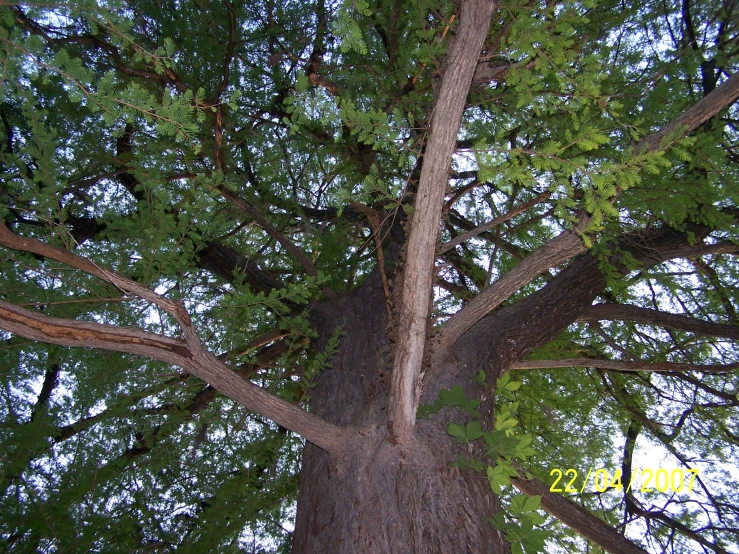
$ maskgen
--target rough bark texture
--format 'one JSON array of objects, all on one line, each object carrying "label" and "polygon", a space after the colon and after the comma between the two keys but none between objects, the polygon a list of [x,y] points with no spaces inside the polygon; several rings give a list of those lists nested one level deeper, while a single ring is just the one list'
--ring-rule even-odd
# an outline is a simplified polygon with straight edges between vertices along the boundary
[{"label": "rough bark texture", "polygon": [[[293,552],[429,553],[468,552],[496,554],[510,551],[500,535],[484,519],[497,511],[497,501],[483,477],[470,471],[460,472],[447,464],[462,452],[445,433],[447,421],[463,422],[462,413],[445,409],[435,418],[417,423],[413,443],[393,444],[387,436],[387,373],[391,366],[383,293],[379,277],[374,273],[360,290],[315,307],[315,323],[323,337],[332,335],[336,321],[346,320],[344,338],[332,366],[322,376],[311,400],[315,413],[332,423],[352,426],[360,431],[352,444],[346,444],[343,455],[334,457],[309,444],[304,451]],[[432,403],[440,389],[462,384],[469,396],[483,399],[483,416],[490,420],[494,409],[494,391],[482,391],[471,379],[481,369],[485,369],[489,383],[535,348],[557,336],[563,329],[586,313],[606,285],[596,257],[586,253],[575,259],[541,290],[514,304],[495,311],[480,319],[449,349],[436,342],[424,383],[422,402]],[[646,266],[658,263],[653,250],[669,251],[687,243],[687,235],[670,230],[656,229],[642,234],[626,236],[618,244]],[[602,545],[618,542],[617,531],[589,520],[599,531],[588,538]],[[566,498],[556,505],[559,519],[580,522],[578,508]]]},{"label": "rough bark texture", "polygon": [[310,400],[315,413],[333,423],[353,426],[361,429],[351,444],[345,444],[345,454],[335,457],[308,443],[304,451],[293,553],[501,553],[509,551],[503,537],[484,521],[496,511],[497,503],[485,479],[473,473],[450,468],[448,462],[457,455],[442,420],[419,422],[412,442],[398,445],[387,439],[388,377],[391,362],[383,293],[379,277],[375,273],[359,291],[316,307],[315,321],[323,336],[331,335],[335,321],[345,319],[344,334],[341,347],[330,368],[323,375]]},{"label": "rough bark texture", "polygon": [[445,191],[447,187],[451,162],[468,93],[478,58],[488,32],[490,19],[495,2],[487,0],[469,0],[461,3],[461,22],[444,67],[440,88],[431,119],[431,128],[425,154],[409,233],[403,278],[399,324],[390,392],[390,418],[393,435],[401,442],[407,439],[413,430],[420,389],[420,373],[425,350],[434,268],[435,252]]},{"label": "rough bark texture", "polygon": [[659,325],[664,327],[692,332],[701,335],[739,339],[739,328],[731,325],[708,322],[684,316],[662,312],[656,310],[634,306],[602,303],[590,307],[578,318],[578,322],[592,322],[606,320],[612,320],[633,321],[641,323]]},{"label": "rough bark texture", "polygon": [[[434,419],[417,423],[413,444],[392,444],[386,430],[387,407],[386,376],[390,363],[383,293],[379,278],[373,275],[361,290],[315,308],[316,322],[324,337],[333,332],[332,321],[346,317],[342,346],[330,369],[325,372],[310,401],[316,414],[334,423],[362,428],[356,443],[346,445],[344,456],[334,458],[310,444],[305,448],[293,552],[429,553],[468,552],[496,554],[510,551],[502,536],[484,519],[497,511],[497,501],[483,476],[470,471],[461,472],[448,465],[460,452],[446,434],[446,421],[462,421],[461,413],[447,410]],[[475,389],[471,376],[484,368],[493,383],[499,372],[571,323],[592,301],[605,284],[595,259],[586,254],[535,296],[483,318],[459,340],[454,351],[437,347],[425,382],[423,402],[433,402],[440,389],[460,384],[482,400],[488,417],[495,408],[489,393]]]}]

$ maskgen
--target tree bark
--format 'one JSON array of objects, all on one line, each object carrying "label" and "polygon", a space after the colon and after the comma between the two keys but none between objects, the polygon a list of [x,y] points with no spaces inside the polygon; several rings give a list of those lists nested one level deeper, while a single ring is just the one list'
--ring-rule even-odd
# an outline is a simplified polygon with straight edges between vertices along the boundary
[{"label": "tree bark", "polygon": [[467,0],[460,3],[460,24],[443,69],[440,88],[431,118],[431,128],[425,152],[409,233],[403,274],[397,338],[391,382],[389,415],[394,438],[402,442],[412,436],[420,391],[420,376],[425,350],[431,299],[436,244],[439,231],[439,223],[453,155],[468,93],[478,58],[487,35],[495,2],[488,0]]},{"label": "tree bark", "polygon": [[329,369],[324,372],[310,399],[315,414],[335,424],[351,426],[359,430],[345,446],[341,455],[333,456],[309,443],[305,446],[300,481],[297,519],[292,552],[323,554],[327,552],[356,553],[479,553],[498,554],[510,552],[504,537],[484,520],[498,510],[498,504],[485,478],[473,472],[450,468],[449,461],[457,457],[456,446],[447,434],[444,418],[418,421],[412,439],[403,443],[391,440],[387,422],[389,378],[392,363],[383,290],[379,275],[375,272],[360,290],[314,307],[314,324],[323,337],[331,336],[336,321],[344,320],[342,343]]},{"label": "tree bark", "polygon": [[[357,291],[314,307],[314,324],[322,337],[332,336],[336,322],[345,317],[344,338],[331,368],[322,375],[310,401],[315,413],[329,422],[360,430],[343,449],[344,455],[334,457],[309,444],[304,451],[293,552],[300,553],[322,552],[421,553],[473,552],[495,554],[510,551],[502,536],[484,520],[498,510],[498,502],[484,477],[472,471],[461,472],[448,466],[460,453],[471,454],[453,443],[445,431],[448,421],[464,423],[461,411],[447,410],[428,420],[417,421],[412,443],[391,442],[387,429],[388,384],[387,375],[392,366],[383,291],[377,271]],[[528,352],[549,341],[584,314],[607,285],[596,256],[583,253],[539,291],[514,304],[496,310],[479,319],[449,348],[436,341],[424,382],[422,403],[434,402],[440,389],[461,385],[469,398],[482,398],[482,416],[489,421],[494,411],[494,391],[483,389],[471,379],[480,369],[486,370],[488,383],[495,383],[500,374],[522,360]],[[689,236],[666,228],[624,236],[618,245],[648,268],[666,257],[659,252],[680,253]],[[585,522],[575,505],[550,499],[547,507],[558,512],[557,517],[580,532],[580,524],[592,532],[586,536],[609,551],[641,551],[636,547],[630,550],[613,550],[616,539],[593,516]],[[531,491],[533,486],[519,481],[520,488]],[[619,268],[617,256],[611,261]]]}]

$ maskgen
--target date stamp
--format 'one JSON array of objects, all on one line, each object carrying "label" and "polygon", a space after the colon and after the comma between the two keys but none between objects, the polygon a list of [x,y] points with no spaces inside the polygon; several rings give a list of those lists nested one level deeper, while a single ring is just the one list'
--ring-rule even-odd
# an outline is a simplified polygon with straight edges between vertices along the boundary
[{"label": "date stamp", "polygon": [[[550,471],[550,476],[555,478],[550,488],[550,492],[572,494],[589,491],[602,493],[609,490],[622,491],[624,487],[621,469],[615,470],[612,476],[607,470],[602,468],[595,470],[591,467],[582,481],[578,480],[579,472],[572,468],[564,470],[555,468]],[[633,471],[631,477],[626,485],[626,492],[630,492],[632,489],[647,493],[656,491],[664,493],[671,491],[677,493],[685,490],[692,492],[695,479],[698,474],[699,469],[687,469],[677,468],[670,470],[662,468],[655,470],[647,468]],[[588,488],[592,476],[592,489]]]}]

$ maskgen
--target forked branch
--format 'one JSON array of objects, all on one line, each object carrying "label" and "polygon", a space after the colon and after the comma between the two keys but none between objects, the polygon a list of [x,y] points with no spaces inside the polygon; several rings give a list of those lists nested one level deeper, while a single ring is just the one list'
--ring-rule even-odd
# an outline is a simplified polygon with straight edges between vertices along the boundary
[{"label": "forked branch", "polygon": [[[446,348],[451,347],[470,327],[532,280],[543,271],[560,264],[585,251],[586,247],[581,237],[575,229],[564,232],[535,251],[472,300],[446,322],[442,327],[439,333],[441,345]],[[585,220],[579,226],[584,226]]]},{"label": "forked branch", "polygon": [[321,448],[331,452],[339,451],[347,439],[348,431],[329,423],[294,404],[281,399],[255,385],[204,349],[189,316],[182,305],[163,297],[133,281],[121,276],[67,250],[49,245],[35,239],[14,235],[4,224],[0,223],[0,245],[10,248],[35,253],[71,266],[111,283],[127,293],[134,294],[157,305],[174,317],[179,325],[185,340],[166,337],[135,328],[125,328],[103,324],[50,317],[39,313],[21,308],[0,300],[0,329],[33,340],[66,346],[97,348],[145,356],[178,366],[208,383],[224,395],[303,437]]}]

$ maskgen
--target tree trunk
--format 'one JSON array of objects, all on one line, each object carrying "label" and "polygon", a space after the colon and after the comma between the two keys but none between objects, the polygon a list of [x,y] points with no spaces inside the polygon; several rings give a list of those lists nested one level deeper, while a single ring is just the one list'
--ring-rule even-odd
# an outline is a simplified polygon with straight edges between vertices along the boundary
[{"label": "tree trunk", "polygon": [[[387,431],[388,377],[392,362],[391,345],[387,333],[385,299],[377,271],[355,292],[318,305],[313,309],[314,323],[322,338],[333,335],[336,324],[344,319],[344,336],[331,368],[325,371],[311,397],[313,412],[332,423],[361,430],[348,436],[359,437],[334,457],[308,443],[304,452],[293,552],[316,552],[407,553],[464,552],[495,553],[510,552],[502,536],[484,519],[496,513],[499,504],[484,477],[470,470],[461,472],[448,465],[461,453],[480,455],[458,447],[445,431],[448,421],[465,422],[459,409],[445,409],[431,419],[417,422],[413,442],[402,446],[392,442]],[[495,407],[494,390],[484,390],[471,379],[481,369],[487,372],[487,383],[494,384],[501,373],[541,344],[547,343],[588,309],[606,284],[597,258],[587,253],[576,259],[539,291],[518,302],[499,309],[477,321],[448,352],[436,339],[424,377],[422,403],[433,403],[440,389],[463,386],[468,398],[482,399],[483,426],[490,428]],[[618,245],[648,268],[664,259],[655,253],[675,251],[687,243],[687,235],[668,229],[658,229],[624,237]],[[560,519],[577,509],[571,506],[558,515]],[[611,260],[624,274],[617,254]]]},{"label": "tree trunk", "polygon": [[448,448],[438,447],[443,435],[439,432],[437,442],[420,440],[411,448],[392,444],[386,440],[387,433],[379,430],[377,434],[364,437],[358,444],[348,446],[347,451],[341,458],[332,459],[323,451],[311,445],[306,446],[301,476],[297,523],[292,552],[324,554],[328,552],[355,553],[504,553],[510,551],[502,536],[484,518],[496,512],[497,502],[487,482],[478,474],[449,467]]},{"label": "tree trunk", "polygon": [[314,308],[315,320],[322,336],[332,335],[331,322],[346,320],[341,347],[310,397],[314,413],[334,423],[363,429],[355,443],[346,445],[345,451],[335,457],[308,443],[304,449],[293,552],[324,554],[328,552],[355,553],[506,553],[510,551],[502,535],[484,519],[497,512],[498,502],[483,475],[450,467],[449,462],[458,456],[457,447],[448,435],[443,418],[418,422],[413,444],[393,444],[387,429],[388,377],[392,361],[386,325],[385,301],[379,278],[374,274],[359,291]]},{"label": "tree trunk", "polygon": [[[464,414],[456,409],[443,409],[437,416],[416,423],[413,443],[395,444],[388,432],[388,405],[389,375],[392,368],[392,344],[388,337],[385,297],[377,271],[356,291],[313,307],[313,322],[324,342],[344,320],[342,343],[329,368],[322,374],[310,400],[313,412],[329,422],[362,430],[355,442],[335,457],[308,443],[304,451],[293,552],[298,553],[501,553],[511,552],[501,533],[485,520],[499,510],[499,503],[484,476],[473,471],[451,468],[449,463],[461,453],[481,457],[479,452],[458,446],[445,431],[448,421],[465,422]],[[589,306],[604,284],[596,259],[586,254],[557,276],[547,287],[521,302],[499,310],[480,320],[460,338],[452,351],[447,351],[436,340],[423,383],[422,403],[433,403],[441,389],[461,385],[469,398],[482,399],[483,425],[490,428],[495,407],[494,391],[484,390],[471,379],[481,369],[486,370],[488,383],[494,384],[502,371],[543,341],[550,340]]]}]

